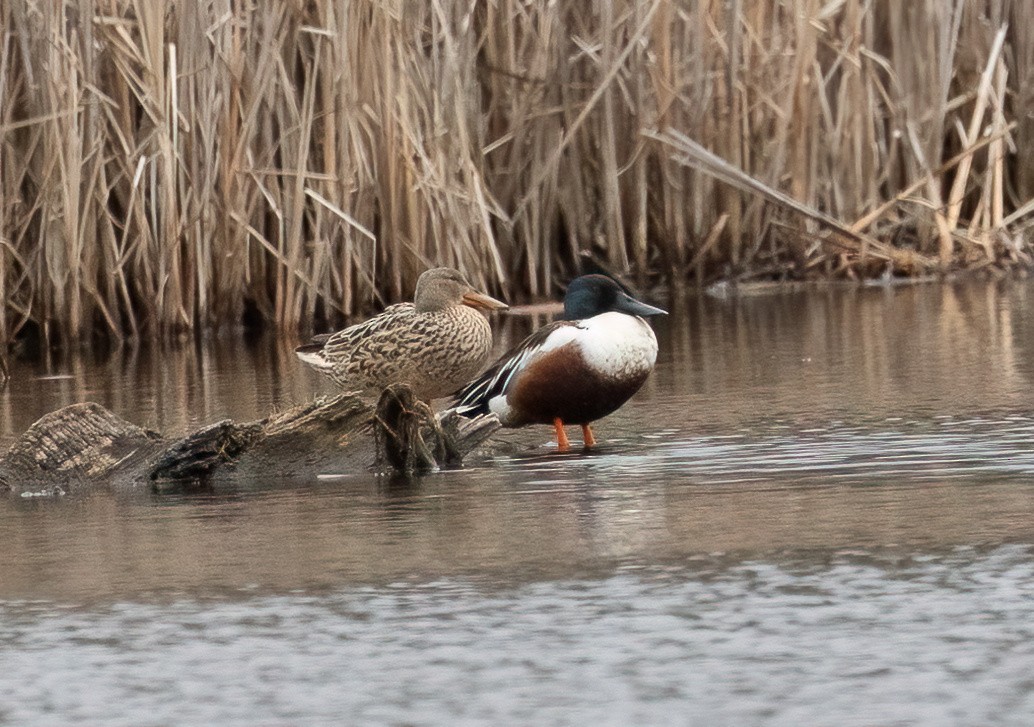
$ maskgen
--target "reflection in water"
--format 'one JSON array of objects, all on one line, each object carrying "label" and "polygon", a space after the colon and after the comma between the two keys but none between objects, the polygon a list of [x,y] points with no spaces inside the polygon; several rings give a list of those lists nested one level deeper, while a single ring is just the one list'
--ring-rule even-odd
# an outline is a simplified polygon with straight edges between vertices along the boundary
[{"label": "reflection in water", "polygon": [[652,382],[655,390],[684,392],[700,420],[720,424],[723,431],[761,416],[780,415],[825,419],[842,414],[853,416],[927,416],[931,414],[1020,407],[1029,412],[1034,318],[1025,314],[1032,287],[1025,284],[953,285],[774,294],[726,301],[702,298],[691,300],[686,320],[672,319],[666,340],[670,366],[662,369]]},{"label": "reflection in water", "polygon": [[37,364],[13,360],[11,385],[0,394],[0,412],[3,439],[10,441],[45,413],[68,404],[83,401],[96,401],[136,424],[172,434],[180,434],[200,424],[227,418],[247,419],[265,416],[275,407],[285,407],[312,398],[315,381],[301,371],[292,349],[299,341],[271,336],[249,339],[236,335],[208,339],[199,343],[126,345],[108,352],[76,352]]},{"label": "reflection in water", "polygon": [[[1026,313],[1034,290],[1026,281],[790,292],[722,299],[708,296],[680,297],[671,307],[671,316],[654,319],[661,347],[658,369],[640,396],[640,410],[656,422],[659,408],[665,423],[688,435],[703,429],[727,432],[769,416],[825,420],[839,415],[915,417],[997,409],[1030,411],[1034,339],[1034,314]],[[175,434],[198,424],[229,417],[249,420],[333,389],[299,364],[292,351],[301,338],[269,335],[248,340],[233,334],[170,347],[130,346],[101,354],[69,356],[36,364],[12,360],[12,384],[0,393],[0,438],[9,442],[45,412],[76,401],[95,400],[135,423]],[[499,354],[542,322],[543,318],[509,317],[497,324]],[[638,434],[658,433],[657,426],[638,427],[646,420],[633,420]]]},{"label": "reflection in water", "polygon": [[[1028,685],[1034,531],[1034,402],[1030,382],[1034,326],[1026,282],[680,298],[658,328],[661,352],[656,373],[631,403],[596,427],[603,446],[594,453],[555,454],[548,427],[503,432],[509,453],[473,461],[464,469],[411,479],[340,473],[290,484],[260,480],[198,492],[102,492],[66,498],[0,498],[0,664],[0,693],[23,695],[14,705],[0,704],[0,725],[56,720],[114,724],[316,722],[660,723],[679,713],[699,723],[860,723],[998,723],[1033,712]],[[131,421],[173,434],[227,417],[248,420],[330,390],[293,358],[294,340],[227,338],[157,350],[142,348],[40,363],[12,362],[13,384],[0,394],[1,437],[9,443],[39,416],[71,401],[96,400]],[[510,317],[501,322],[500,351],[541,322]],[[963,699],[962,684],[973,687],[988,697]]]}]

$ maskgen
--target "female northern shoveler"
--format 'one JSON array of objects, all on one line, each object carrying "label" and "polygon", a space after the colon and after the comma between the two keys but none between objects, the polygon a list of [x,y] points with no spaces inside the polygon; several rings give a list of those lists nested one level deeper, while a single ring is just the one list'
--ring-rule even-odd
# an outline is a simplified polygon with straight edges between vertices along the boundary
[{"label": "female northern shoveler", "polygon": [[564,299],[564,318],[537,330],[456,395],[458,412],[468,416],[491,412],[496,413],[504,427],[515,427],[537,423],[554,424],[559,451],[568,451],[570,445],[563,427],[565,423],[581,424],[586,448],[596,445],[589,423],[618,410],[642,385],[654,367],[658,348],[655,335],[643,317],[667,313],[633,298],[612,279],[603,275],[586,275],[571,281]]},{"label": "female northern shoveler", "polygon": [[299,358],[328,376],[345,390],[376,394],[392,383],[408,383],[417,398],[426,401],[450,394],[479,372],[491,350],[493,336],[485,314],[475,309],[494,310],[507,308],[506,304],[474,289],[457,270],[437,267],[424,272],[418,280],[413,303],[394,304],[369,320],[334,333],[315,337],[311,343],[295,349]]}]

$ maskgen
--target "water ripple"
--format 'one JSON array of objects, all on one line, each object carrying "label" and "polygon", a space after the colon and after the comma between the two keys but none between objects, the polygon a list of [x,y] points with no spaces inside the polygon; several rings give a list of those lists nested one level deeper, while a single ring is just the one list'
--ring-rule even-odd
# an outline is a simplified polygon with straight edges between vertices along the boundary
[{"label": "water ripple", "polygon": [[46,723],[49,715],[61,715],[63,721],[113,725],[244,724],[653,724],[1028,724],[1034,713],[1029,666],[1034,656],[1034,552],[1027,546],[1003,546],[983,553],[970,547],[912,557],[840,554],[825,562],[797,559],[778,564],[700,559],[695,566],[630,568],[598,580],[542,582],[511,589],[451,580],[315,594],[292,594],[200,602],[189,599],[162,604],[124,602],[97,610],[63,609],[44,603],[0,602],[0,692],[18,697],[0,708],[0,724]]},{"label": "water ripple", "polygon": [[[917,479],[954,479],[992,475],[1034,475],[1034,418],[1012,416],[1005,418],[940,419],[935,423],[892,421],[893,428],[875,429],[871,423],[854,426],[839,422],[783,433],[788,424],[777,422],[718,436],[688,437],[673,441],[644,437],[640,441],[616,440],[606,443],[597,454],[582,459],[579,464],[637,477],[666,474],[718,483],[781,479],[865,482],[869,484],[907,477]],[[527,472],[558,472],[565,466],[565,459],[552,456],[533,461],[516,460]]]}]

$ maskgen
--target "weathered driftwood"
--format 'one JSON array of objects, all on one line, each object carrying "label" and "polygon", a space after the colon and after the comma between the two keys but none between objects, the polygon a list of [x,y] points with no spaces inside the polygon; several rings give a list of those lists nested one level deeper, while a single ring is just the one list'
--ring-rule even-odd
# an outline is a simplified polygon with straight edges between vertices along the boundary
[{"label": "weathered driftwood", "polygon": [[318,474],[345,474],[377,471],[419,472],[457,464],[498,428],[498,421],[492,416],[469,420],[450,412],[438,417],[403,385],[386,389],[376,408],[355,396],[346,394],[316,400],[258,421],[240,424],[227,420],[206,426],[176,441],[127,422],[96,403],[74,404],[40,418],[0,459],[0,492],[54,494],[101,486],[130,487],[148,484],[163,486],[230,481],[234,484],[314,477]]}]

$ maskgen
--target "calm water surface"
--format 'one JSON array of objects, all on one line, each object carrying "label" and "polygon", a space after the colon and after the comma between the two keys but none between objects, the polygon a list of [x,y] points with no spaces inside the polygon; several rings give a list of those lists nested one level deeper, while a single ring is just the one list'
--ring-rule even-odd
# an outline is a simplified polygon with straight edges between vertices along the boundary
[{"label": "calm water surface", "polygon": [[[465,469],[412,479],[333,473],[305,482],[256,481],[213,493],[105,492],[63,497],[0,497],[0,725],[312,725],[317,724],[1030,725],[1034,712],[1034,286],[1016,282],[678,299],[658,328],[661,350],[657,372],[630,405],[597,425],[598,452],[557,455],[546,427],[505,433],[514,453],[472,462]],[[12,365],[13,383],[0,394],[0,436],[5,446],[41,415],[71,401],[96,400],[129,420],[174,434],[226,417],[252,419],[328,390],[289,353],[295,342],[229,337],[157,351],[142,348]],[[528,330],[531,320],[502,320],[500,347]]]}]

